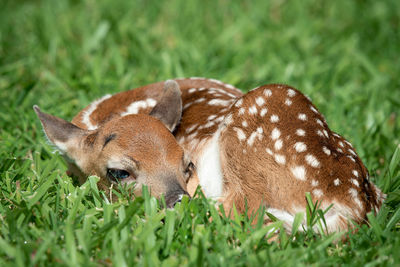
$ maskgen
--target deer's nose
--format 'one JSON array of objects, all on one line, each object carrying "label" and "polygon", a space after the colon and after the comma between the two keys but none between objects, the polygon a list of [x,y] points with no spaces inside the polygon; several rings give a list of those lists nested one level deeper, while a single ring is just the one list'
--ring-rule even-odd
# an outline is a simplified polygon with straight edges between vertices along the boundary
[{"label": "deer's nose", "polygon": [[168,208],[172,208],[178,203],[180,203],[185,195],[189,197],[190,200],[190,198],[189,194],[185,191],[182,190],[181,192],[170,195],[172,194],[169,194],[166,198],[166,204]]}]

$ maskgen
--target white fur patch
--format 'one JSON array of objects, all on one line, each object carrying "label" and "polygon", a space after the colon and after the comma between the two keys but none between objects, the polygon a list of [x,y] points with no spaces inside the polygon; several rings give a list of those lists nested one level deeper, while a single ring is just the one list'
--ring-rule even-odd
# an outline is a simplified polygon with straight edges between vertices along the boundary
[{"label": "white fur patch", "polygon": [[241,99],[238,100],[235,104],[236,107],[240,107],[242,105],[243,101],[242,97]]},{"label": "white fur patch", "polygon": [[306,151],[307,149],[306,143],[305,145],[303,142],[296,142],[294,145],[295,150],[300,153]]},{"label": "white fur patch", "polygon": [[318,168],[320,165],[320,163],[313,155],[309,154],[305,157],[307,163],[311,166],[315,168]]},{"label": "white fur patch", "polygon": [[272,91],[269,89],[265,89],[263,92],[265,96],[270,97],[272,95]]},{"label": "white fur patch", "polygon": [[256,102],[258,106],[262,106],[265,102],[264,98],[262,98],[261,96],[256,98]]},{"label": "white fur patch", "polygon": [[220,130],[214,134],[211,140],[209,140],[202,152],[197,163],[197,172],[200,184],[204,192],[206,197],[221,197],[223,192],[223,177],[220,158],[220,151],[219,144]]},{"label": "white fur patch", "polygon": [[357,187],[359,187],[359,182],[355,179],[351,179],[351,182]]},{"label": "white fur patch", "polygon": [[125,112],[121,113],[121,116],[124,116],[132,114],[138,114],[139,110],[141,109],[150,108],[154,107],[157,103],[157,101],[151,98],[149,98],[145,100],[136,101],[130,104],[127,108]]},{"label": "white fur patch", "polygon": [[264,117],[267,112],[267,108],[263,108],[262,110],[261,108],[260,116],[263,117]]},{"label": "white fur patch", "polygon": [[314,196],[318,198],[322,196],[323,194],[322,190],[318,189],[314,189],[312,192]]},{"label": "white fur patch", "polygon": [[274,140],[278,139],[280,137],[281,133],[279,130],[280,129],[274,128],[271,133],[271,138]]},{"label": "white fur patch", "polygon": [[256,114],[257,112],[257,108],[254,104],[253,106],[249,107],[249,113],[252,114]]},{"label": "white fur patch", "polygon": [[273,123],[275,123],[279,121],[279,116],[274,114],[270,117],[270,121]]},{"label": "white fur patch", "polygon": [[241,141],[245,139],[246,139],[246,135],[243,131],[242,129],[235,127],[233,127],[233,130],[236,131],[238,139]]},{"label": "white fur patch", "polygon": [[208,102],[209,105],[220,106],[227,106],[231,104],[232,100],[225,100],[217,99],[213,99]]},{"label": "white fur patch", "polygon": [[279,154],[275,154],[274,157],[275,161],[280,164],[282,164],[282,165],[286,163],[286,160],[285,156]]},{"label": "white fur patch", "polygon": [[87,126],[88,130],[93,130],[97,129],[97,125],[93,125],[90,120],[90,117],[94,110],[96,110],[97,106],[101,103],[107,99],[111,97],[111,96],[109,93],[101,98],[91,103],[88,109],[84,112],[82,120],[82,124],[83,123]]},{"label": "white fur patch", "polygon": [[305,131],[302,129],[297,129],[296,132],[297,135],[300,136],[305,136]]},{"label": "white fur patch", "polygon": [[306,180],[306,171],[304,167],[305,166],[296,166],[292,168],[291,171],[294,177],[299,180],[304,181]]},{"label": "white fur patch", "polygon": [[275,142],[274,146],[275,150],[280,150],[282,148],[283,144],[282,140],[280,139],[279,139]]},{"label": "white fur patch", "polygon": [[298,119],[305,121],[307,120],[307,118],[306,114],[302,113],[301,112],[298,116]]},{"label": "white fur patch", "polygon": [[292,89],[288,89],[287,93],[289,97],[292,97],[296,95],[296,92]]},{"label": "white fur patch", "polygon": [[331,156],[331,152],[327,147],[323,146],[323,148],[322,148],[324,153],[329,156],[330,154]]}]

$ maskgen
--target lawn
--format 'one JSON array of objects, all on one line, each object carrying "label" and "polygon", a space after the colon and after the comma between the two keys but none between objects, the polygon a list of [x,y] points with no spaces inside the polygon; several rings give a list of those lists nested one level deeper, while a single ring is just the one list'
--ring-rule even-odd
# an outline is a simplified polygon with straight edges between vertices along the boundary
[{"label": "lawn", "polygon": [[[81,266],[115,265],[175,266],[180,265],[245,266],[272,265],[287,266],[316,265],[387,266],[400,265],[400,12],[400,0],[374,1],[370,0],[302,1],[281,0],[231,1],[222,0],[188,1],[181,0],[159,1],[132,1],[2,0],[0,7],[0,266],[40,266],[44,265]],[[62,159],[45,140],[40,124],[31,107],[36,103],[45,111],[69,120],[93,100],[107,93],[114,93],[165,79],[191,76],[215,78],[234,85],[245,91],[266,83],[286,83],[299,89],[310,97],[325,116],[331,128],[351,141],[370,172],[371,178],[388,196],[384,206],[378,216],[370,215],[370,224],[360,226],[357,233],[338,233],[331,235],[319,235],[310,230],[289,235],[282,232],[274,243],[264,238],[270,229],[259,224],[251,225],[248,218],[237,215],[231,220],[219,214],[212,203],[200,195],[191,201],[185,200],[173,210],[162,210],[156,200],[147,196],[130,201],[123,190],[117,201],[110,203],[105,195],[96,186],[97,177],[91,177],[80,187],[65,174],[66,166]]]}]

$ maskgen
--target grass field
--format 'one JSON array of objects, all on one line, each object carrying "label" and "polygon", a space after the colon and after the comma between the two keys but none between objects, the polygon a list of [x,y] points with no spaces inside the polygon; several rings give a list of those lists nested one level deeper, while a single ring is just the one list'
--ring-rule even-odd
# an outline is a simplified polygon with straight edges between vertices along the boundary
[{"label": "grass field", "polygon": [[[81,1],[51,0],[13,1],[0,1],[0,266],[25,266],[48,265],[76,266],[109,265],[182,266],[255,266],[262,265],[299,266],[303,265],[400,266],[400,112],[400,0],[376,1],[310,1],[264,1],[186,1],[182,0],[158,1]],[[288,235],[281,233],[276,242],[269,243],[264,237],[269,229],[259,224],[252,226],[246,218],[238,216],[231,220],[219,215],[212,204],[202,197],[181,203],[173,210],[161,210],[155,200],[147,196],[132,201],[122,195],[118,201],[110,203],[96,185],[96,176],[79,188],[65,173],[65,163],[46,142],[39,122],[31,107],[36,103],[45,111],[69,120],[81,109],[98,97],[169,78],[200,76],[218,79],[237,86],[245,91],[262,84],[278,82],[290,84],[310,96],[325,116],[331,128],[350,140],[370,171],[372,178],[389,196],[379,216],[370,215],[370,224],[361,226],[356,234],[346,233],[322,236],[309,231]],[[340,240],[342,234],[350,236],[346,242]]]}]

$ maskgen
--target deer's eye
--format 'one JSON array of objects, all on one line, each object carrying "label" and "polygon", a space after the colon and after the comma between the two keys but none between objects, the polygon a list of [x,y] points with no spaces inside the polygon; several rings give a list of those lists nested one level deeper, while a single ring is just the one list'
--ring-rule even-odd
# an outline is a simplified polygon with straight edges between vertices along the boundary
[{"label": "deer's eye", "polygon": [[193,172],[195,169],[195,165],[191,162],[190,161],[185,170],[185,177],[187,181],[191,176],[192,176]]},{"label": "deer's eye", "polygon": [[129,177],[130,175],[130,173],[124,170],[116,169],[107,169],[107,177],[111,180],[117,182],[119,180],[125,179]]}]

